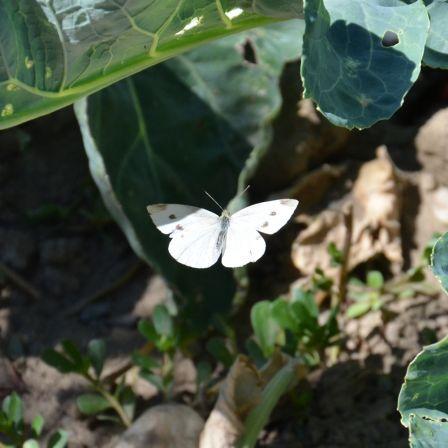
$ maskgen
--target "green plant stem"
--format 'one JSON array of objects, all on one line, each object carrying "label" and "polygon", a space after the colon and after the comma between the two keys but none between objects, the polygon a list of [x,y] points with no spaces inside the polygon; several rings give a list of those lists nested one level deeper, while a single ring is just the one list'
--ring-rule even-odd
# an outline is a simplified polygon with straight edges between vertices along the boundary
[{"label": "green plant stem", "polygon": [[239,448],[251,448],[255,447],[259,434],[268,421],[272,411],[283,394],[289,390],[299,378],[299,361],[295,359],[291,359],[272,379],[263,391],[261,402],[256,408],[251,411],[245,422],[245,430],[237,446]]},{"label": "green plant stem", "polygon": [[132,422],[127,415],[119,401],[111,394],[106,390],[100,381],[93,378],[90,374],[86,374],[85,377],[92,385],[96,392],[103,396],[109,403],[111,407],[115,410],[123,424],[128,429],[132,424]]}]

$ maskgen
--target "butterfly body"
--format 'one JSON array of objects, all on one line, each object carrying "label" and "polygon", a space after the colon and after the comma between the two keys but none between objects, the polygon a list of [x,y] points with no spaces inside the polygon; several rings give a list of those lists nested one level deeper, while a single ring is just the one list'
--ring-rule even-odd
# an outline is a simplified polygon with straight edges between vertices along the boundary
[{"label": "butterfly body", "polygon": [[178,262],[194,268],[207,268],[214,264],[222,253],[222,264],[227,267],[239,267],[258,260],[265,252],[266,244],[259,232],[270,234],[277,232],[288,221],[299,202],[292,199],[281,199],[253,205],[231,214],[225,209],[220,216],[209,211],[192,206],[177,204],[156,204],[148,206],[148,211],[155,225],[161,232],[170,236],[171,240],[168,248],[169,252]]}]

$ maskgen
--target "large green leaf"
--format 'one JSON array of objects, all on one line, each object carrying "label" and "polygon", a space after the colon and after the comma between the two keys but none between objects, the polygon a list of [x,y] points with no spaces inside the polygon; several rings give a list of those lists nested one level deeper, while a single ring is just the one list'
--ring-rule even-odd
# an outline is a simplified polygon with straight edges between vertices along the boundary
[{"label": "large green leaf", "polygon": [[[302,63],[302,75],[306,97],[311,97],[317,101],[319,108],[330,121],[341,126],[362,128],[370,126],[379,120],[389,118],[401,105],[404,97],[418,76],[429,28],[429,21],[427,12],[423,2],[417,1],[407,4],[400,0],[371,0],[367,1],[351,0],[305,0],[305,15],[306,27]],[[393,40],[388,37],[398,37],[399,42],[393,45]]]},{"label": "large green leaf", "polygon": [[448,0],[425,0],[430,19],[431,25],[423,60],[425,64],[434,67],[448,69],[448,36],[447,32],[448,24]]},{"label": "large green leaf", "polygon": [[[0,130],[55,110],[145,68],[158,63],[204,42],[239,31],[268,23],[280,18],[265,16],[273,12],[269,0],[84,0],[0,0]],[[275,15],[288,16],[301,11],[299,0],[281,0]]]},{"label": "large green leaf", "polygon": [[434,274],[438,279],[446,293],[448,290],[448,233],[446,233],[439,238],[434,246],[431,257],[431,267]]},{"label": "large green leaf", "polygon": [[[208,304],[202,310],[208,313],[228,307],[235,288],[232,271],[223,268],[220,263],[208,270],[190,269],[176,262],[167,252],[168,238],[159,232],[150,221],[146,208],[148,204],[161,202],[186,203],[213,209],[213,203],[203,194],[206,189],[224,206],[236,194],[238,181],[241,186],[247,182],[262,152],[271,141],[271,124],[281,104],[278,82],[284,63],[297,56],[301,22],[291,21],[220,40],[152,68],[77,103],[75,108],[80,125],[92,173],[108,207],[126,234],[134,250],[166,277],[176,293],[194,306],[202,302]],[[256,64],[244,60],[244,49],[249,45],[253,48]]]},{"label": "large green leaf", "polygon": [[409,428],[411,446],[416,448],[448,446],[448,337],[443,340],[424,349],[410,364],[398,400],[398,409],[401,413],[403,425]]}]

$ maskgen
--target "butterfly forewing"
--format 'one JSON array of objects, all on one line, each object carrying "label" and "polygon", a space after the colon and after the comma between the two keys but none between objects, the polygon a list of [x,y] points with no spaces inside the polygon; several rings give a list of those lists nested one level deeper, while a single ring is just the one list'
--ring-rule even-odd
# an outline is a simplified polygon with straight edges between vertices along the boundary
[{"label": "butterfly forewing", "polygon": [[209,211],[197,207],[178,204],[154,204],[147,207],[149,213],[153,222],[160,231],[165,234],[174,234],[179,231],[189,228],[201,228],[218,223],[219,221],[219,216]]},{"label": "butterfly forewing", "polygon": [[281,200],[276,200],[259,203],[245,208],[235,213],[231,217],[231,223],[240,228],[247,227],[258,230],[263,233],[270,234],[276,233],[279,229],[285,225],[292,215],[298,205],[298,201],[293,199],[279,199]]}]

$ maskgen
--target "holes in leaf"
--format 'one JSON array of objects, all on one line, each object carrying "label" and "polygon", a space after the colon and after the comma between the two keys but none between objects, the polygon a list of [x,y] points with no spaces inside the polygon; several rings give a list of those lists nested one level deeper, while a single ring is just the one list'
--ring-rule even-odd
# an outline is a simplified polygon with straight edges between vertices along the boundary
[{"label": "holes in leaf", "polygon": [[399,43],[399,39],[398,34],[392,31],[386,31],[383,37],[381,42],[383,47],[392,47],[398,44]]},{"label": "holes in leaf", "polygon": [[257,58],[256,51],[251,41],[249,40],[250,39],[246,40],[242,47],[243,57],[246,62],[253,64],[257,64]]}]

